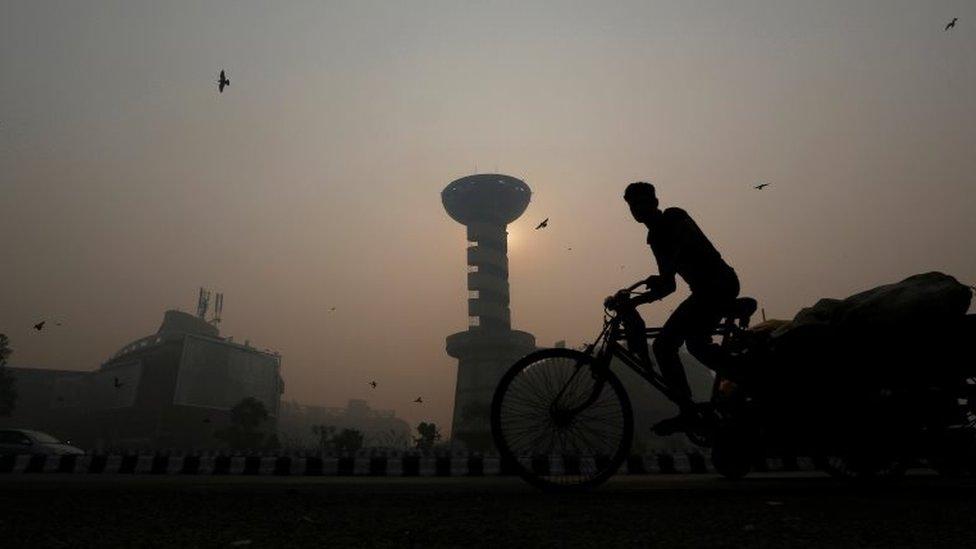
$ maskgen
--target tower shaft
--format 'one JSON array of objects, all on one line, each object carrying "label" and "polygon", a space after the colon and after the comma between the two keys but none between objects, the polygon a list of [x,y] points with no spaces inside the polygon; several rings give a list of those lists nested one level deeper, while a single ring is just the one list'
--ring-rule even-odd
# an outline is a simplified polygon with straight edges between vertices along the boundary
[{"label": "tower shaft", "polygon": [[469,297],[468,302],[469,325],[471,329],[490,331],[509,331],[511,326],[509,303],[508,263],[507,252],[507,232],[504,224],[473,223],[467,226],[468,247],[467,252]]}]

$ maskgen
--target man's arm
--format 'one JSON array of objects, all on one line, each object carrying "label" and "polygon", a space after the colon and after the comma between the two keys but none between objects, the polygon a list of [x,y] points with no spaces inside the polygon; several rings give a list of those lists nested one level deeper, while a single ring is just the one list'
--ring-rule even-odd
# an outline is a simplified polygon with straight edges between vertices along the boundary
[{"label": "man's arm", "polygon": [[682,210],[670,209],[663,214],[669,217],[674,229],[671,234],[672,241],[662,250],[655,250],[654,254],[658,265],[659,275],[648,277],[646,284],[648,291],[634,300],[634,306],[660,300],[676,291],[676,268],[678,256],[685,246],[690,234],[694,229],[694,222]]},{"label": "man's arm", "polygon": [[662,270],[661,274],[657,276],[652,276],[648,278],[647,283],[648,290],[642,297],[646,296],[648,303],[662,299],[675,292],[676,288],[675,274],[673,270],[666,273]]},{"label": "man's arm", "polygon": [[648,277],[645,282],[648,291],[631,299],[631,305],[636,306],[657,301],[666,297],[676,290],[675,271],[673,257],[663,256],[657,256],[657,260],[659,268],[659,274]]}]

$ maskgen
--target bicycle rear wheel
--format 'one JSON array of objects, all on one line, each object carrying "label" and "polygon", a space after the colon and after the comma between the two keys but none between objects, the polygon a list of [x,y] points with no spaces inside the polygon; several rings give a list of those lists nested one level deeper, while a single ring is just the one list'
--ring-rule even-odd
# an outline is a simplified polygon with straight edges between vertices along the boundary
[{"label": "bicycle rear wheel", "polygon": [[[549,349],[533,353],[516,362],[501,379],[494,396],[491,411],[492,433],[501,457],[512,465],[523,479],[535,486],[548,491],[576,491],[594,488],[612,476],[627,458],[633,435],[633,415],[630,401],[619,379],[609,369],[594,376],[592,370],[593,356],[569,349]],[[592,403],[574,414],[570,412],[582,406],[597,391],[597,396]]]}]

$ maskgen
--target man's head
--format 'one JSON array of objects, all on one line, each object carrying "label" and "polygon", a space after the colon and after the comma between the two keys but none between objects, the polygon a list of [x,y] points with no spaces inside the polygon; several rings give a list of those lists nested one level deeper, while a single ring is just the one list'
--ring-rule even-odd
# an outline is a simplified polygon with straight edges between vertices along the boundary
[{"label": "man's head", "polygon": [[624,195],[624,199],[628,204],[635,220],[642,223],[648,223],[658,211],[658,201],[654,186],[646,182],[635,182],[627,186]]}]

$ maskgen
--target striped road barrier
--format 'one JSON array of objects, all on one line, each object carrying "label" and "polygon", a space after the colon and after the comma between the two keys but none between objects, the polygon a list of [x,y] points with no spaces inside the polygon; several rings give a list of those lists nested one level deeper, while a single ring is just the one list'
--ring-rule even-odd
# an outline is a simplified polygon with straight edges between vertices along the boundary
[{"label": "striped road barrier", "polygon": [[[178,456],[156,454],[55,456],[57,455],[0,455],[0,474],[31,474],[177,475],[324,476],[425,477],[503,476],[516,474],[516,466],[495,456],[426,456],[409,454],[400,456],[267,456],[190,455]],[[652,455],[631,455],[621,467],[620,474],[633,475],[706,474],[716,473],[709,460],[700,453],[660,453]],[[520,465],[541,473],[559,474],[584,469],[588,458],[520,458]],[[812,471],[816,469],[811,459],[792,457],[758,459],[752,470],[758,472]]]}]

